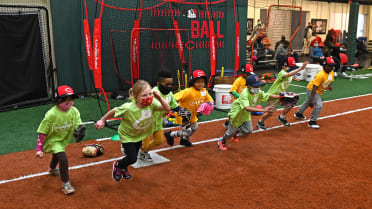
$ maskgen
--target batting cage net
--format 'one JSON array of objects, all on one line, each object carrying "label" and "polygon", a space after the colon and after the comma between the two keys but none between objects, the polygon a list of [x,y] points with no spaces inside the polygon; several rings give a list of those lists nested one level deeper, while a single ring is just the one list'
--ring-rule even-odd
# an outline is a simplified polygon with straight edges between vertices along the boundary
[{"label": "batting cage net", "polygon": [[[213,83],[213,77],[222,67],[233,70],[245,60],[247,2],[243,0],[150,0],[119,1],[107,0],[102,1],[92,0],[82,0],[83,19],[85,50],[89,68],[92,72],[96,89],[100,89],[101,93],[121,90],[126,91],[138,79],[146,80],[151,84],[155,84],[156,74],[162,69],[167,69],[173,72],[175,83],[180,88],[186,87],[192,71],[199,69],[204,70]],[[101,59],[96,57],[101,53]],[[95,44],[101,42],[100,46]],[[100,32],[101,37],[97,36]]]},{"label": "batting cage net", "polygon": [[0,41],[2,47],[0,51],[0,61],[2,64],[2,75],[0,79],[0,111],[12,110],[24,107],[46,103],[53,97],[52,93],[54,86],[54,81],[50,29],[49,12],[46,4],[40,1],[27,1],[23,2],[7,1],[3,1],[0,5],[0,22],[1,26],[0,33]]}]

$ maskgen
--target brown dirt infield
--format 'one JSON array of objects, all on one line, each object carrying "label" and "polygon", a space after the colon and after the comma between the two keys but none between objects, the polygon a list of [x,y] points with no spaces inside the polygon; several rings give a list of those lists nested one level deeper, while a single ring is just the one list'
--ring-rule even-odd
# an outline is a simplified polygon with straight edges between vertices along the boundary
[{"label": "brown dirt infield", "polygon": [[[319,120],[321,128],[317,130],[309,129],[305,123],[254,133],[248,136],[240,137],[240,141],[236,144],[228,140],[228,151],[219,151],[215,141],[196,145],[190,148],[181,148],[159,152],[162,156],[169,158],[171,162],[137,169],[129,168],[133,179],[116,182],[111,178],[112,161],[70,171],[70,179],[77,192],[68,197],[60,191],[60,178],[46,175],[0,184],[0,208],[178,208],[354,208],[372,208],[372,133],[369,128],[372,117],[372,109],[362,111]],[[27,151],[0,156],[0,181],[47,171],[51,155],[41,159],[34,157],[35,151]],[[72,144],[67,147],[70,167],[98,161],[120,157],[120,147],[119,142],[106,141],[100,142],[105,148],[105,155],[95,158],[84,158],[80,151],[83,144],[96,142],[92,140],[77,144]],[[372,106],[372,95],[324,103],[321,117]],[[225,131],[222,125],[223,121],[201,124],[192,138],[192,142],[221,137]],[[280,125],[276,120],[278,112],[266,122],[268,127]],[[293,115],[297,107],[287,117],[290,122],[294,122]],[[257,123],[258,117],[253,117],[253,124]],[[308,117],[312,111],[308,110],[304,113]],[[161,147],[167,147],[164,142]]]}]

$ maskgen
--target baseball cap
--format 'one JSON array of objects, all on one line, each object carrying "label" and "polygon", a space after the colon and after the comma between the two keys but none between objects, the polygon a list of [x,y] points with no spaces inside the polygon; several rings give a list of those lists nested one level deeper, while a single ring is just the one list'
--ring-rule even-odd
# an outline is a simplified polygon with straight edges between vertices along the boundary
[{"label": "baseball cap", "polygon": [[335,66],[336,64],[334,61],[333,57],[325,57],[327,58],[323,59],[322,64],[324,65]]},{"label": "baseball cap", "polygon": [[55,97],[58,98],[62,98],[70,96],[75,99],[78,98],[78,95],[74,93],[74,91],[70,86],[66,85],[63,85],[58,87],[55,93]]},{"label": "baseball cap", "polygon": [[246,85],[252,86],[252,87],[256,88],[264,84],[262,81],[261,83],[261,81],[257,75],[251,75],[247,77],[246,80]]},{"label": "baseball cap", "polygon": [[242,72],[254,73],[253,72],[253,66],[251,64],[247,64],[244,66],[242,66],[241,71]]},{"label": "baseball cap", "polygon": [[298,66],[297,66],[294,58],[292,57],[288,57],[287,59],[283,64],[283,66],[287,66],[291,69],[289,70],[294,70],[298,68]]}]

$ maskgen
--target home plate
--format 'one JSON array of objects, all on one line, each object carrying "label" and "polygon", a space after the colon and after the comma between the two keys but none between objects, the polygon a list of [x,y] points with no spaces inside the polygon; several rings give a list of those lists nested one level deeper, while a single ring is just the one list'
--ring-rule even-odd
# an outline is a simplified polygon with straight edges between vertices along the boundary
[{"label": "home plate", "polygon": [[169,159],[164,157],[160,155],[155,152],[149,152],[153,160],[152,162],[142,161],[144,160],[139,159],[138,158],[136,163],[132,165],[132,167],[137,168],[149,166],[157,164],[165,163],[166,162],[170,162],[170,160]]}]

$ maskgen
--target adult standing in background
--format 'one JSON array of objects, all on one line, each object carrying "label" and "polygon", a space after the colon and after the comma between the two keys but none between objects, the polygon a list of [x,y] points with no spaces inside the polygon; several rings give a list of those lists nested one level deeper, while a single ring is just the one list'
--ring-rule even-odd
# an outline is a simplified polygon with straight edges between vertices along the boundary
[{"label": "adult standing in background", "polygon": [[302,51],[303,55],[308,56],[310,52],[310,46],[312,35],[312,23],[310,22],[308,22],[308,26],[305,29],[304,42]]}]

